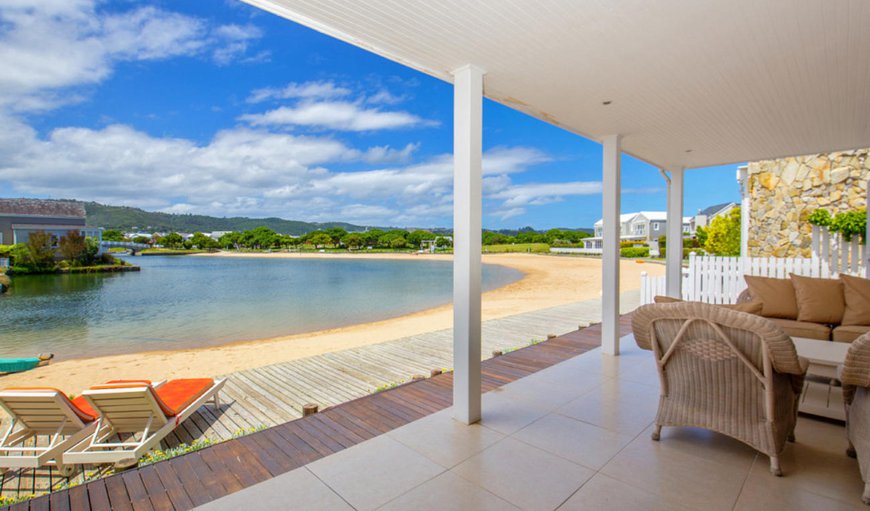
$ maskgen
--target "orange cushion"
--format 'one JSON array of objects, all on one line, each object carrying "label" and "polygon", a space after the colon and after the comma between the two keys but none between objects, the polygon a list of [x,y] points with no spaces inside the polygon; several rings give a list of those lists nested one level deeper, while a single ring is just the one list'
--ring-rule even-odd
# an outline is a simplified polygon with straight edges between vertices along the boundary
[{"label": "orange cushion", "polygon": [[178,379],[169,381],[155,390],[158,398],[158,402],[165,413],[169,416],[174,416],[180,413],[192,403],[210,389],[214,385],[214,380],[210,378],[199,378],[197,379]]},{"label": "orange cushion", "polygon": [[57,388],[49,387],[14,387],[5,389],[8,391],[54,391],[61,395],[63,399],[67,402],[79,418],[85,422],[92,422],[98,415],[86,401],[82,395],[72,400],[63,392]]}]

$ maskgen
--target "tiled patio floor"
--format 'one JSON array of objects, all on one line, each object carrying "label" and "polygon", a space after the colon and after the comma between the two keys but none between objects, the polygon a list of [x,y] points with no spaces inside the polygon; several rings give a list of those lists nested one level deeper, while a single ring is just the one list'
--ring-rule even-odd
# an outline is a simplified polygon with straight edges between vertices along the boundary
[{"label": "tiled patio floor", "polygon": [[348,510],[401,509],[497,509],[559,510],[599,509],[809,510],[866,509],[860,500],[863,487],[856,461],[845,456],[846,443],[844,426],[801,417],[796,431],[797,443],[788,445],[782,460],[785,477],[777,478],[768,472],[768,459],[740,443],[717,434],[690,428],[665,428],[660,443],[649,439],[658,396],[658,381],[650,353],[639,350],[632,342],[623,342],[624,354],[617,358],[605,357],[596,349],[484,394],[483,423],[468,427],[454,422],[450,408],[201,507],[210,510],[299,508]]}]

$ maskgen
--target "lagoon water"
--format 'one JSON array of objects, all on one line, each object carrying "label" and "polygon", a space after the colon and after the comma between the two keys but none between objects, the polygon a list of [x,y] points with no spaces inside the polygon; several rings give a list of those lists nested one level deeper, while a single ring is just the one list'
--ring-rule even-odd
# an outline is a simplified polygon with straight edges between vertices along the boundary
[{"label": "lagoon water", "polygon": [[[91,275],[25,276],[15,278],[10,292],[0,296],[0,357],[34,356],[37,352],[53,352],[60,359],[221,344],[320,330],[396,317],[450,302],[452,285],[452,264],[447,261],[280,259],[148,256],[127,259],[143,268],[141,272]],[[488,264],[483,271],[485,289],[493,289],[521,279],[520,271]]]}]

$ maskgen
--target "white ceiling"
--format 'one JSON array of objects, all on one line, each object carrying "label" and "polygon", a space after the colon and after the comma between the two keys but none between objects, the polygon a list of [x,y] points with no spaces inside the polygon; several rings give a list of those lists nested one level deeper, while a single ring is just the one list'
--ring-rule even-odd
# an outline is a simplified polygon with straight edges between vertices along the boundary
[{"label": "white ceiling", "polygon": [[266,0],[244,0],[249,3],[444,80],[451,81],[450,71],[470,62],[486,70],[485,96],[596,141],[609,134],[623,134],[623,151],[661,167],[698,167],[870,146],[870,0]]}]

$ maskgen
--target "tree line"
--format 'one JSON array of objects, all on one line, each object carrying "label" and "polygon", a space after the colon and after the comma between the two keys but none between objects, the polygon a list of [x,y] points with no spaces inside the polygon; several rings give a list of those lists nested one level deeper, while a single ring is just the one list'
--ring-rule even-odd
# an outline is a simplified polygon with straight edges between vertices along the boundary
[{"label": "tree line", "polygon": [[[415,230],[393,229],[389,230],[371,229],[361,232],[351,232],[339,227],[312,231],[297,237],[279,233],[265,226],[261,226],[247,231],[226,233],[216,240],[197,231],[187,241],[179,233],[173,232],[154,239],[139,237],[130,240],[139,243],[150,243],[174,249],[196,249],[205,250],[228,249],[272,249],[307,248],[311,249],[342,248],[351,250],[368,249],[419,249],[432,244],[439,249],[452,248],[452,236],[419,229]],[[489,245],[543,243],[555,246],[569,246],[579,243],[591,234],[579,231],[552,229],[545,232],[523,229],[513,235],[492,231],[485,231],[482,236],[482,244]],[[125,241],[124,234],[116,230],[105,230],[102,238],[107,241]]]}]

